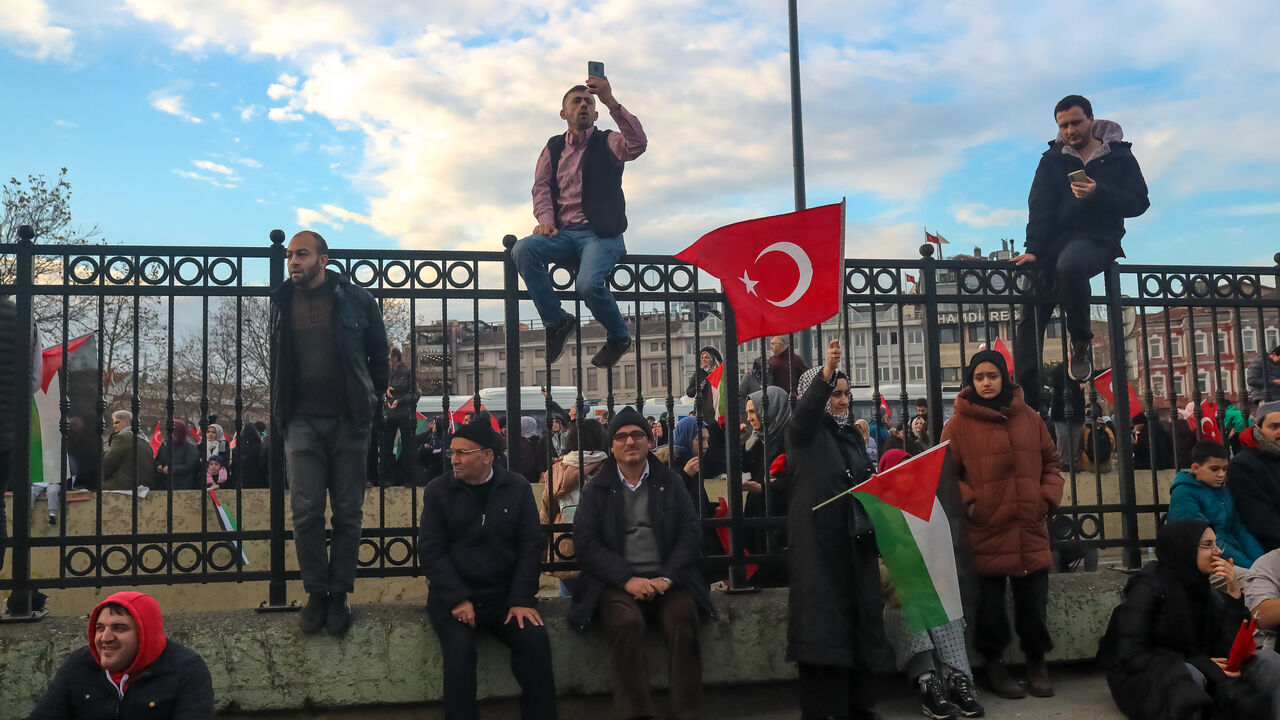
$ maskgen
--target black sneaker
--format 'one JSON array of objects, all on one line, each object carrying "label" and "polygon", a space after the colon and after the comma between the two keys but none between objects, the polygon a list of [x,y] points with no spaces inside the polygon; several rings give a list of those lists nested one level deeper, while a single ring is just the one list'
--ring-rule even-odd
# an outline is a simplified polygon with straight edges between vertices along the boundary
[{"label": "black sneaker", "polygon": [[968,675],[960,672],[953,672],[948,679],[948,696],[953,705],[957,707],[961,715],[968,718],[980,717],[984,716],[985,710],[978,700],[977,693],[972,680]]},{"label": "black sneaker", "polygon": [[309,635],[315,634],[325,627],[329,601],[327,593],[310,593],[308,601],[300,615],[300,628],[303,633]]},{"label": "black sneaker", "polygon": [[563,353],[565,342],[576,325],[575,319],[571,316],[566,316],[558,325],[546,327],[546,345],[548,362],[555,363]]},{"label": "black sneaker", "polygon": [[1087,382],[1092,378],[1093,370],[1091,340],[1071,341],[1071,349],[1068,368],[1068,373],[1072,380],[1079,382]]},{"label": "black sneaker", "polygon": [[631,345],[631,339],[629,337],[619,340],[609,339],[597,354],[593,358],[591,362],[594,366],[602,368],[607,368],[612,366],[624,355]]},{"label": "black sneaker", "polygon": [[922,712],[924,716],[938,720],[955,720],[961,710],[951,703],[940,679],[935,673],[919,679],[918,685],[922,706]]},{"label": "black sneaker", "polygon": [[329,635],[339,636],[345,634],[351,623],[351,612],[346,593],[333,593],[329,598],[326,625]]}]

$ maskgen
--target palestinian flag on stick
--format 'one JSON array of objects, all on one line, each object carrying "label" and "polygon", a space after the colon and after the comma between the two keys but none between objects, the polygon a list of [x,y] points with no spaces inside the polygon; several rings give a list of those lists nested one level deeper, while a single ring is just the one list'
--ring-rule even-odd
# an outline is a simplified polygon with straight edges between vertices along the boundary
[{"label": "palestinian flag on stick", "polygon": [[882,557],[891,576],[907,622],[913,630],[924,631],[963,617],[957,567],[949,521],[936,495],[949,440],[880,474],[840,495],[851,494],[863,505],[873,523]]},{"label": "palestinian flag on stick", "polygon": [[[223,506],[218,499],[215,491],[211,486],[207,490],[209,496],[216,510],[220,524],[223,530],[229,532],[237,532],[238,528],[235,519]],[[233,540],[229,543],[241,552],[242,565],[249,565],[249,560],[243,549],[238,542]]]},{"label": "palestinian flag on stick", "polygon": [[723,376],[725,365],[722,363],[709,373],[706,378],[706,382],[713,388],[717,400],[716,405],[716,423],[723,425],[727,416],[727,410],[728,400],[727,393],[728,385],[723,382]]},{"label": "palestinian flag on stick", "polygon": [[[419,412],[415,410],[415,416],[416,422],[415,431],[415,435],[421,435],[426,429],[429,423],[426,417]],[[398,432],[397,435],[394,450],[394,457],[398,460],[402,450],[402,445],[400,435]]]}]

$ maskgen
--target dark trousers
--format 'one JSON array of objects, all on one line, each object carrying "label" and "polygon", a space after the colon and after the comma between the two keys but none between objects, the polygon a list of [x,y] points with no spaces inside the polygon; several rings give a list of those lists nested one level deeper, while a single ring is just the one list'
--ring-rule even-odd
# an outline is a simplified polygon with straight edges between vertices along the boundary
[{"label": "dark trousers", "polygon": [[801,698],[801,718],[851,717],[857,718],[869,713],[875,706],[871,672],[866,670],[798,663]]},{"label": "dark trousers", "polygon": [[481,629],[487,631],[510,649],[510,668],[521,689],[520,707],[522,720],[553,720],[557,718],[556,695],[549,638],[545,627],[526,622],[523,629],[514,621],[503,624],[509,609],[503,604],[486,605],[476,603],[476,628],[457,621],[447,609],[428,604],[428,616],[439,638],[442,653],[445,714],[446,720],[474,720],[477,716],[476,694],[477,682],[476,665],[477,661],[476,636]]},{"label": "dark trousers", "polygon": [[[380,479],[383,486],[398,484],[410,485],[412,464],[416,454],[414,443],[416,420],[411,416],[404,418],[387,418],[383,423],[379,453],[380,463]],[[395,440],[398,432],[400,438],[401,448],[399,459],[395,455]]]},{"label": "dark trousers", "polygon": [[[289,420],[285,431],[284,448],[294,531],[294,543],[304,588],[307,593],[348,593],[353,592],[361,534],[366,476],[366,459],[370,435],[369,426],[360,427],[344,419],[295,417]],[[332,532],[326,549],[325,521],[326,499],[332,508],[331,519]]]},{"label": "dark trousers", "polygon": [[[4,569],[7,550],[9,544],[5,514],[5,493],[9,488],[11,454],[8,449],[1,449],[0,454],[0,570]],[[15,495],[15,500],[20,501],[23,499]]]},{"label": "dark trousers", "polygon": [[692,596],[682,589],[674,588],[648,602],[639,602],[623,590],[608,587],[601,594],[600,612],[609,643],[609,677],[617,717],[621,720],[656,716],[649,684],[649,672],[644,640],[647,624],[655,619],[660,624],[666,643],[668,658],[670,716],[674,720],[693,720],[702,716],[702,671],[698,632],[698,610]]},{"label": "dark trousers", "polygon": [[1043,657],[1054,646],[1047,627],[1048,571],[1043,570],[1023,577],[1015,578],[1003,576],[978,576],[979,595],[974,626],[975,645],[981,654],[988,659],[999,657],[1011,641],[1010,627],[1006,609],[1006,586],[1011,586],[1014,606],[1014,623],[1023,653],[1029,658]]},{"label": "dark trousers", "polygon": [[1016,382],[1023,388],[1027,404],[1040,411],[1041,382],[1039,376],[1044,335],[1055,308],[1060,306],[1066,321],[1067,331],[1072,341],[1091,340],[1093,336],[1089,313],[1090,279],[1104,270],[1114,258],[1115,245],[1107,241],[1080,238],[1069,242],[1056,258],[1037,259],[1036,268],[1049,274],[1053,282],[1048,294],[1057,296],[1056,301],[1025,304],[1022,309],[1013,348]]}]

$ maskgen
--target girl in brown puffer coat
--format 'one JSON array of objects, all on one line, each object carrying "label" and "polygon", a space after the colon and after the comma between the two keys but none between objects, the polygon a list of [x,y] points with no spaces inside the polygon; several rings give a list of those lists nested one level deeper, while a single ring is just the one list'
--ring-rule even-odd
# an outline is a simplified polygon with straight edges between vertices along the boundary
[{"label": "girl in brown puffer coat", "polygon": [[975,353],[965,374],[965,384],[955,401],[955,414],[944,428],[941,440],[950,440],[962,499],[968,515],[968,527],[980,594],[973,626],[976,646],[985,659],[987,682],[993,692],[1005,698],[1025,697],[1026,692],[1012,678],[1000,659],[1011,638],[1005,607],[1006,586],[1012,585],[1016,627],[1027,664],[1030,692],[1038,697],[1054,695],[1043,656],[1053,647],[1047,626],[1048,571],[1052,564],[1047,518],[1061,503],[1063,485],[1057,452],[1041,416],[1024,402],[1022,389],[1012,383],[1003,355],[990,349]]}]

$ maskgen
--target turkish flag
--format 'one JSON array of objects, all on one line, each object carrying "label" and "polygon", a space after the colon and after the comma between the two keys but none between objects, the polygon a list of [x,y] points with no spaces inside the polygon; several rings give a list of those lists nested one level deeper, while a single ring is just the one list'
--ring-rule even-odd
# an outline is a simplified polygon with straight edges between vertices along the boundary
[{"label": "turkish flag", "polygon": [[674,257],[698,267],[721,280],[726,295],[735,314],[737,341],[741,343],[765,336],[787,334],[814,326],[838,313],[842,296],[844,201],[837,204],[732,224],[706,234]]},{"label": "turkish flag", "polygon": [[[1109,369],[1095,377],[1094,384],[1098,393],[1114,408],[1115,404],[1112,376],[1112,371]],[[1128,391],[1130,412],[1132,417],[1142,413],[1142,406],[1137,394],[1131,384],[1124,382]]]},{"label": "turkish flag", "polygon": [[163,443],[164,437],[161,428],[161,423],[157,422],[155,429],[150,440],[150,445],[153,452],[153,457],[158,456],[158,451]]},{"label": "turkish flag", "polygon": [[1206,399],[1201,402],[1202,417],[1200,421],[1200,434],[1202,440],[1208,440],[1219,443],[1223,442],[1222,434],[1218,425],[1216,416],[1218,411],[1217,404],[1208,399]]},{"label": "turkish flag", "polygon": [[882,394],[880,400],[880,405],[883,410],[885,419],[887,420],[891,419],[892,415],[892,411],[885,398]]}]

